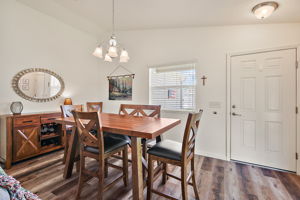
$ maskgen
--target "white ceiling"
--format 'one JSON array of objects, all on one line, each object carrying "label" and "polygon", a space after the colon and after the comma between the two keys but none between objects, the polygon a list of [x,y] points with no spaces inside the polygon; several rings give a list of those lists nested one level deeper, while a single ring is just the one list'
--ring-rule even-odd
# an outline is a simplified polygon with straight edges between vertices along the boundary
[{"label": "white ceiling", "polygon": [[[300,0],[276,0],[280,5],[278,10],[269,18],[262,21],[255,18],[251,12],[252,7],[264,0],[115,0],[116,4],[116,25],[118,30],[154,29],[161,28],[173,28],[203,26],[230,25],[270,23],[300,22]],[[77,26],[90,32],[111,30],[112,0],[21,0],[17,0],[20,2],[72,25]]]}]

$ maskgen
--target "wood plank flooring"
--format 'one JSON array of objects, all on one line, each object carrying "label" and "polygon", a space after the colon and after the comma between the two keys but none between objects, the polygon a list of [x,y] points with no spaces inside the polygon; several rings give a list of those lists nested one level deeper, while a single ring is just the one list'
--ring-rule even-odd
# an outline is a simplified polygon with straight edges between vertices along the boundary
[{"label": "wood plank flooring", "polygon": [[[202,200],[260,200],[300,200],[300,177],[294,174],[266,169],[254,166],[220,160],[207,157],[197,156],[196,163],[198,187],[200,194]],[[18,179],[25,188],[37,194],[44,200],[69,200],[74,199],[78,179],[78,175],[74,168],[74,175],[69,180],[64,180],[62,176],[64,167],[62,163],[63,152],[59,151],[50,154],[17,164],[12,169],[5,171],[10,175]],[[114,200],[120,199],[123,200],[131,199],[131,183],[126,189],[121,181],[110,190],[104,193],[105,199]],[[161,185],[161,179],[157,179],[155,185],[160,191],[180,199],[181,191],[180,182],[171,178],[170,177],[166,185]],[[91,200],[96,199],[97,189],[97,179],[92,178],[88,181],[82,192],[81,199],[86,200]],[[109,175],[105,182],[108,183],[115,179],[120,172],[114,169],[109,169]],[[180,172],[180,168],[169,167],[169,171],[179,176]],[[89,168],[97,168],[95,161],[89,160],[87,164]],[[189,187],[189,199],[195,199],[192,188],[193,187]],[[159,197],[154,194],[154,199],[164,199]],[[116,160],[110,160],[110,162],[121,162]]]}]

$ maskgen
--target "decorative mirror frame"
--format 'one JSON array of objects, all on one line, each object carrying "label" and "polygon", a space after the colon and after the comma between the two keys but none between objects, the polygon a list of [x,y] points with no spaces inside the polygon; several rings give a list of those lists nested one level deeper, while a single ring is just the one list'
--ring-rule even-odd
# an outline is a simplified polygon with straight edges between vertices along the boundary
[{"label": "decorative mirror frame", "polygon": [[[65,88],[65,85],[63,79],[57,74],[47,69],[39,68],[29,68],[31,69],[26,69],[21,71],[14,76],[12,80],[12,86],[14,91],[21,97],[27,100],[35,102],[47,102],[52,101],[56,99],[61,96]],[[33,72],[43,72],[51,75],[58,79],[61,85],[61,89],[60,90],[55,96],[47,98],[34,98],[27,95],[21,91],[18,85],[20,78],[26,74],[31,73]]]}]

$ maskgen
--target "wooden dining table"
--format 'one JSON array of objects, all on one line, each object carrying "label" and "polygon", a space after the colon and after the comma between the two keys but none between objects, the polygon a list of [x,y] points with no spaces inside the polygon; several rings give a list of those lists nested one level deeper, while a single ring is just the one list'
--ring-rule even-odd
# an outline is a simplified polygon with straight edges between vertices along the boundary
[{"label": "wooden dining table", "polygon": [[[141,139],[144,138],[149,139],[153,139],[171,129],[181,123],[180,119],[160,118],[134,116],[124,115],[105,113],[101,113],[101,117],[102,127],[104,132],[113,133],[131,136],[132,160],[132,170],[133,192],[133,200],[140,200],[144,199],[143,194],[144,184],[142,168],[142,154]],[[73,117],[66,118],[57,118],[53,121],[64,126],[69,125],[73,127],[72,132],[69,143],[69,147],[66,160],[64,174],[64,178],[70,178],[72,175],[73,168],[76,158],[76,152],[78,152],[78,148],[79,138],[78,133],[76,130],[76,125],[75,121]]]}]

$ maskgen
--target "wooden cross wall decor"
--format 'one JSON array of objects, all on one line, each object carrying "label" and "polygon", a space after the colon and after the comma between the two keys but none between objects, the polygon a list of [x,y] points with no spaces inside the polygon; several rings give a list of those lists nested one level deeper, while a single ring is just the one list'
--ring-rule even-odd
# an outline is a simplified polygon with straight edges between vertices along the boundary
[{"label": "wooden cross wall decor", "polygon": [[201,78],[203,82],[202,81],[203,86],[205,86],[206,80],[207,78],[208,77],[204,76]]}]

